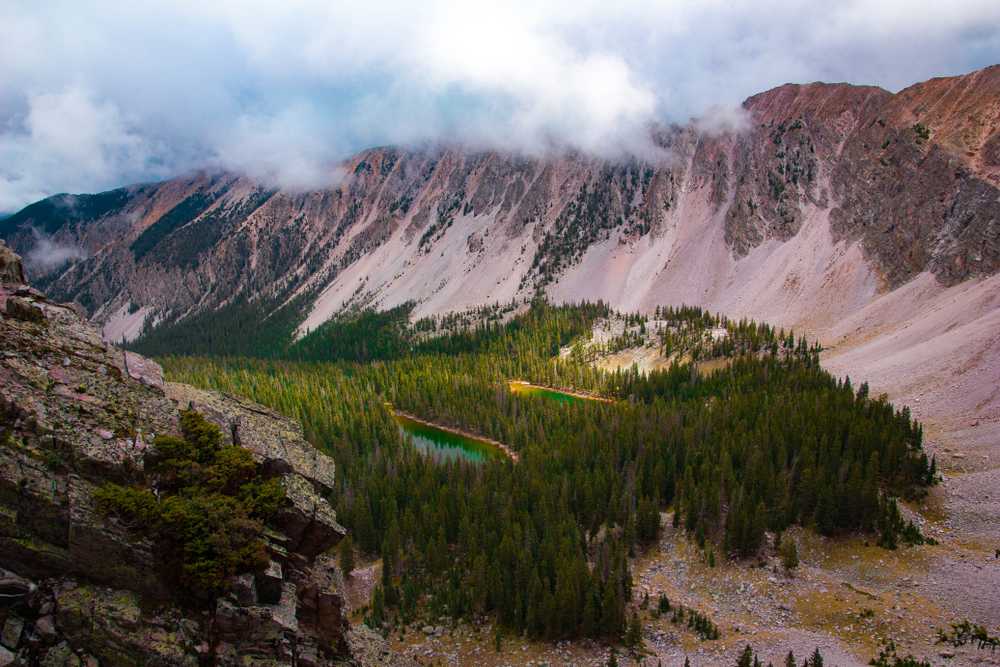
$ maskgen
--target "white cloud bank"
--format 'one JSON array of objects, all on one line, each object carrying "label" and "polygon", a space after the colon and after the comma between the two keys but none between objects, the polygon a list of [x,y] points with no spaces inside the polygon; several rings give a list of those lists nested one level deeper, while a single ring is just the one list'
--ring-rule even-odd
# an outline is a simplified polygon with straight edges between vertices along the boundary
[{"label": "white cloud bank", "polygon": [[50,270],[71,262],[86,258],[86,253],[79,247],[60,244],[37,230],[32,230],[35,240],[35,244],[31,250],[24,258],[26,265],[30,268],[34,266],[40,267],[44,270]]},{"label": "white cloud bank", "polygon": [[959,74],[1000,62],[1000,5],[992,0],[884,2],[833,0],[822,3],[781,0],[677,0],[670,2],[488,2],[433,0],[417,3],[372,0],[362,3],[310,0],[179,0],[169,3],[99,0],[92,2],[6,0],[0,12],[0,211],[8,211],[59,191],[94,191],[139,181],[161,179],[198,166],[238,169],[286,187],[315,188],[335,181],[337,160],[371,145],[444,141],[538,153],[564,145],[599,154],[645,153],[650,123],[680,121],[710,112],[700,126],[706,133],[739,128],[740,116],[732,111],[745,97],[786,82],[835,81],[880,85],[893,91],[929,77]]}]

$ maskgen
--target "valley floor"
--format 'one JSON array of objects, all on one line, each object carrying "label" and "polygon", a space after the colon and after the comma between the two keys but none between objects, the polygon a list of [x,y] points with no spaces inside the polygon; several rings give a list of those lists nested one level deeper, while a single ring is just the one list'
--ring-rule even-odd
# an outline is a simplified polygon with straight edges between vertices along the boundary
[{"label": "valley floor", "polygon": [[[784,538],[797,540],[802,565],[788,575],[773,550],[761,562],[733,563],[719,557],[716,568],[709,565],[707,555],[672,526],[672,514],[663,514],[661,541],[632,562],[636,602],[649,594],[650,607],[640,611],[644,642],[634,653],[618,647],[617,664],[681,667],[687,658],[693,667],[731,665],[749,642],[765,664],[782,665],[790,649],[800,663],[818,647],[828,666],[863,667],[891,640],[901,657],[911,654],[934,665],[1000,665],[1000,657],[970,646],[958,648],[936,644],[938,631],[966,618],[991,630],[1000,625],[1000,559],[995,556],[1000,543],[1000,426],[996,421],[964,425],[936,420],[918,407],[913,412],[923,413],[928,454],[935,454],[944,479],[921,502],[901,506],[905,516],[941,543],[888,550],[877,547],[869,535],[826,538],[797,527],[786,532]],[[586,639],[568,642],[532,642],[522,638],[506,638],[499,653],[495,649],[493,627],[452,626],[444,619],[433,627],[411,627],[390,637],[394,649],[426,664],[491,666],[607,665],[612,647]],[[669,612],[657,618],[651,612],[661,595],[710,617],[722,636],[716,641],[700,641],[692,629],[671,622]],[[637,365],[647,371],[670,363],[657,346],[650,345],[601,356],[594,364],[609,370]],[[610,323],[605,331],[596,328],[594,342],[605,343],[625,331],[621,323]],[[873,391],[885,383],[873,378]],[[360,581],[379,579],[368,573]]]},{"label": "valley floor", "polygon": [[[706,555],[671,526],[672,514],[663,514],[664,531],[659,543],[633,561],[636,601],[649,594],[650,607],[639,611],[644,628],[642,647],[631,654],[619,646],[617,664],[680,667],[687,658],[693,667],[733,664],[737,655],[749,642],[764,663],[782,664],[791,649],[800,663],[818,647],[828,666],[861,667],[868,664],[886,642],[893,641],[900,656],[912,654],[935,665],[997,664],[997,658],[973,647],[955,648],[935,644],[937,631],[964,617],[993,623],[998,610],[994,597],[1000,589],[1000,565],[989,546],[964,534],[948,516],[953,474],[909,515],[922,524],[923,533],[941,541],[937,546],[902,547],[894,551],[867,545],[863,537],[824,538],[800,529],[787,530],[784,538],[798,541],[802,565],[788,575],[774,553],[761,562],[709,564]],[[451,625],[443,618],[436,627],[410,627],[389,637],[394,650],[427,664],[482,666],[606,665],[612,649],[595,641],[533,642],[523,638],[504,638],[500,653],[496,651],[492,626]],[[720,640],[704,641],[683,624],[672,624],[670,612],[656,618],[651,611],[662,594],[672,602],[708,615],[720,630]],[[357,586],[377,581],[377,564],[356,576]],[[364,596],[350,595],[357,605]],[[354,615],[352,622],[361,623],[361,615]]]}]

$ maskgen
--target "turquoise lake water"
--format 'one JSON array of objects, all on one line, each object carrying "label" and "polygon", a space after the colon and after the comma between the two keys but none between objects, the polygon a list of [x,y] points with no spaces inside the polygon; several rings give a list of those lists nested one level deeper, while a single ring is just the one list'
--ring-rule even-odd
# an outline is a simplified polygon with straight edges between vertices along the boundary
[{"label": "turquoise lake water", "polygon": [[472,462],[483,462],[487,460],[506,456],[503,450],[493,444],[422,423],[401,415],[394,416],[404,437],[411,436],[416,449],[442,460],[463,458]]},{"label": "turquoise lake water", "polygon": [[533,396],[537,396],[563,403],[573,404],[596,399],[592,399],[573,395],[549,389],[518,384],[512,384],[512,390],[521,394]]}]

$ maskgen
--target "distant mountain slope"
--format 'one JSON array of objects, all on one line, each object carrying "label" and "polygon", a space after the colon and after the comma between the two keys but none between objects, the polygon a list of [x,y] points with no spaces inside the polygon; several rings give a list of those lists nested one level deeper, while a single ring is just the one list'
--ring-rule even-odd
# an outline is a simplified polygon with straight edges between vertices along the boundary
[{"label": "distant mountain slope", "polygon": [[[944,311],[954,327],[975,326],[950,344],[939,341],[935,326],[914,327],[927,335],[898,345],[946,344],[975,349],[980,360],[999,354],[989,326],[953,311],[973,295],[996,293],[991,279],[1000,269],[1000,65],[967,75],[928,81],[894,94],[877,88],[837,84],[786,85],[747,99],[744,131],[722,131],[708,120],[654,130],[661,159],[610,161],[569,153],[538,159],[453,148],[433,150],[371,149],[344,162],[344,178],[336,188],[304,193],[271,190],[264,184],[233,174],[200,174],[88,196],[60,195],[32,205],[0,223],[4,238],[25,257],[30,278],[57,300],[76,301],[115,340],[137,336],[145,321],[167,322],[263,295],[273,309],[297,296],[303,308],[300,330],[313,329],[347,307],[368,305],[384,309],[414,300],[413,318],[529,297],[541,286],[555,300],[601,299],[620,309],[651,311],[659,304],[697,304],[735,316],[747,315],[785,326],[806,327],[834,348],[830,361],[852,349],[851,372],[863,372],[875,339]],[[899,294],[906,311],[888,325],[873,314]],[[1000,402],[996,395],[966,407],[978,414]]]}]

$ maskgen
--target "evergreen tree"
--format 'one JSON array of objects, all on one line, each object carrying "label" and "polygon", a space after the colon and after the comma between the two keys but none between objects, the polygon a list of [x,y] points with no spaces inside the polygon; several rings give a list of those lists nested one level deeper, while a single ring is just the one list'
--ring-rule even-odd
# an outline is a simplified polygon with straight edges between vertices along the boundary
[{"label": "evergreen tree", "polygon": [[341,541],[339,547],[339,563],[342,575],[347,580],[355,568],[354,548],[350,537],[346,535]]},{"label": "evergreen tree", "polygon": [[628,629],[625,636],[625,644],[631,649],[633,649],[641,644],[642,634],[642,627],[641,622],[637,614],[634,611],[628,625]]},{"label": "evergreen tree", "polygon": [[783,544],[780,551],[782,566],[787,571],[797,568],[799,564],[799,560],[797,544],[794,539],[786,539]]}]

